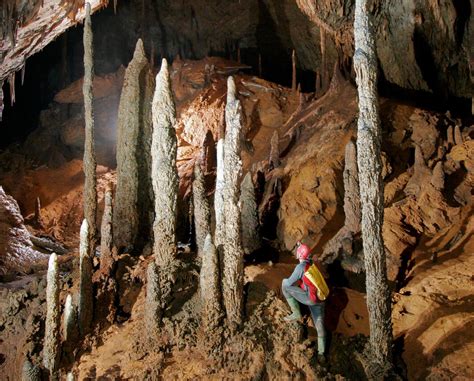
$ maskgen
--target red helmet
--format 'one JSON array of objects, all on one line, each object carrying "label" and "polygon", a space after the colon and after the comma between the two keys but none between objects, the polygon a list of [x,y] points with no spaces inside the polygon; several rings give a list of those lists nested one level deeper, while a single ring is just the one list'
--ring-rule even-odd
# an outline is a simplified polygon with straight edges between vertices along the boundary
[{"label": "red helmet", "polygon": [[309,257],[311,252],[310,248],[306,245],[305,244],[301,244],[297,249],[297,257],[300,259],[305,260]]}]

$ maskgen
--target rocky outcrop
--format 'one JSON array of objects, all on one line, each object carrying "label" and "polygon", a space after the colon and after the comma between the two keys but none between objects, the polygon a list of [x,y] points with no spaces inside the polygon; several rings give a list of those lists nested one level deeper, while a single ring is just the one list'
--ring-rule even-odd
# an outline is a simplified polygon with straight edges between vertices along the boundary
[{"label": "rocky outcrop", "polygon": [[47,256],[35,250],[30,238],[30,235],[24,224],[24,220],[20,212],[19,207],[15,199],[5,193],[4,189],[0,185],[0,275],[3,276],[16,272],[23,273],[28,272],[34,264],[41,260],[45,260]]}]

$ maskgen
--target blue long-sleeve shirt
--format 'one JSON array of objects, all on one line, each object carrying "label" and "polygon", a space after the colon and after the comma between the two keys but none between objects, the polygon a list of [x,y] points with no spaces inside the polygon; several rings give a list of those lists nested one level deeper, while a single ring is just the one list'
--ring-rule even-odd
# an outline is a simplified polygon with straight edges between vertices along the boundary
[{"label": "blue long-sleeve shirt", "polygon": [[306,265],[310,262],[304,261],[298,264],[289,278],[287,278],[288,285],[292,285],[298,281],[301,280],[304,274]]}]

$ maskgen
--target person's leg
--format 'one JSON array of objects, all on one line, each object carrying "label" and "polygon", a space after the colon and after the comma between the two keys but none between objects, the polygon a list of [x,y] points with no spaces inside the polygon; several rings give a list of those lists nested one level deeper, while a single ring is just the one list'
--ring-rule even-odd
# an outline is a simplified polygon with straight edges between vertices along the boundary
[{"label": "person's leg", "polygon": [[315,305],[309,306],[311,313],[312,317],[318,337],[318,355],[324,355],[325,351],[326,341],[326,331],[324,325],[324,319],[325,307],[324,303],[319,303]]},{"label": "person's leg", "polygon": [[287,279],[284,279],[282,283],[282,293],[291,309],[292,313],[284,318],[284,320],[289,321],[298,320],[301,318],[301,314],[299,304],[297,298],[294,297],[295,291],[298,291],[298,287],[294,287],[288,283]]}]

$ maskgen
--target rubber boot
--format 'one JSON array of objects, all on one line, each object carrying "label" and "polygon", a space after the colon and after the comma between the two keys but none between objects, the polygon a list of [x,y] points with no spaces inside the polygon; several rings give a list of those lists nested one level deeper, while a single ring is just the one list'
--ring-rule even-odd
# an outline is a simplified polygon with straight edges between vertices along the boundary
[{"label": "rubber boot", "polygon": [[284,318],[285,321],[295,321],[301,319],[302,315],[301,314],[299,305],[298,301],[294,298],[291,297],[286,299],[288,304],[289,305],[292,312],[292,314],[285,317]]},{"label": "rubber boot", "polygon": [[317,338],[318,346],[318,363],[321,365],[325,365],[326,363],[325,351],[326,339],[325,337],[319,337]]}]

